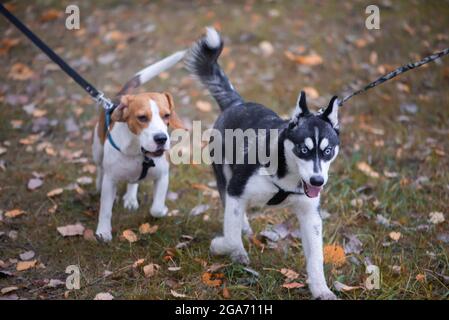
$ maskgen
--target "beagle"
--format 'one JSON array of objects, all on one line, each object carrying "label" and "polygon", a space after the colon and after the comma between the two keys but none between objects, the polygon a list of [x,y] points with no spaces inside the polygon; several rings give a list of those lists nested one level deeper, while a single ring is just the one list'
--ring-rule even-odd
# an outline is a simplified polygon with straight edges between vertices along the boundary
[{"label": "beagle", "polygon": [[138,188],[138,182],[147,176],[154,181],[153,201],[150,212],[153,217],[162,217],[166,215],[168,210],[165,203],[169,180],[169,164],[164,154],[170,147],[170,140],[167,127],[182,128],[182,124],[175,112],[173,99],[170,93],[160,93],[152,92],[133,95],[125,95],[121,96],[119,105],[112,113],[109,120],[105,111],[101,109],[99,121],[95,127],[92,149],[94,161],[97,167],[96,189],[101,193],[99,219],[96,234],[101,241],[108,241],[112,240],[111,227],[112,209],[116,195],[117,183],[121,181],[127,181],[127,190],[123,198],[124,209],[135,210],[139,207],[137,196]]}]

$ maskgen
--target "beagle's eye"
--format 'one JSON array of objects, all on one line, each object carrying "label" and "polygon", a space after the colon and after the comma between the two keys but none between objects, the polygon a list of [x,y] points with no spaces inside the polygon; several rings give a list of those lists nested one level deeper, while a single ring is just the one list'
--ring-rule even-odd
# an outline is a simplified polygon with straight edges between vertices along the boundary
[{"label": "beagle's eye", "polygon": [[330,147],[326,148],[324,151],[324,155],[330,155],[332,150]]},{"label": "beagle's eye", "polygon": [[163,120],[164,120],[168,121],[170,117],[170,114],[166,114],[163,116]]},{"label": "beagle's eye", "polygon": [[137,117],[139,121],[144,123],[148,122],[148,117],[145,115],[141,115]]},{"label": "beagle's eye", "polygon": [[308,148],[304,147],[303,146],[300,150],[301,153],[303,154],[307,154],[308,152]]}]

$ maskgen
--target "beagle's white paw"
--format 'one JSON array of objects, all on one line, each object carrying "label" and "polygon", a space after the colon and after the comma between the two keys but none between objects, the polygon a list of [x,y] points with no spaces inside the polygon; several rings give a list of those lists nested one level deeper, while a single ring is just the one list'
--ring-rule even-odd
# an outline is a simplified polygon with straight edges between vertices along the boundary
[{"label": "beagle's white paw", "polygon": [[139,204],[137,199],[138,198],[132,195],[125,194],[123,197],[123,205],[125,209],[132,211],[136,210],[139,208]]},{"label": "beagle's white paw", "polygon": [[95,233],[98,240],[102,242],[110,242],[112,239],[112,235],[111,231],[105,230],[103,230],[97,229],[96,233]]},{"label": "beagle's white paw", "polygon": [[150,214],[154,217],[156,217],[158,218],[166,216],[168,212],[168,208],[165,206],[162,207],[152,206],[150,210]]}]

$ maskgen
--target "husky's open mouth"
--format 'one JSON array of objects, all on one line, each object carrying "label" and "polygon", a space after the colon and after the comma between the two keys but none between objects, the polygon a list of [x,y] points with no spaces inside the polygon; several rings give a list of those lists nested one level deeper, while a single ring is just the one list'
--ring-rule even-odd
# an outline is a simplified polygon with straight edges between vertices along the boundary
[{"label": "husky's open mouth", "polygon": [[308,184],[303,180],[303,188],[305,193],[309,198],[313,198],[317,197],[322,189],[322,187],[313,186]]},{"label": "husky's open mouth", "polygon": [[155,150],[157,151],[151,152],[147,150],[142,147],[141,148],[142,153],[146,155],[146,156],[153,157],[158,157],[162,156],[165,151],[163,148],[162,148]]}]

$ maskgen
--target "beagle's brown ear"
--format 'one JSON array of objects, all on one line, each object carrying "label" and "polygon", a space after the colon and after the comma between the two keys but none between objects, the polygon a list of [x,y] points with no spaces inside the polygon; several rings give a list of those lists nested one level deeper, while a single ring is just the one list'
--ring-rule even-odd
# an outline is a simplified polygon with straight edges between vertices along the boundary
[{"label": "beagle's brown ear", "polygon": [[176,129],[186,129],[183,124],[181,120],[178,116],[175,111],[175,107],[172,95],[168,92],[164,92],[164,95],[167,100],[167,102],[169,106],[170,111],[170,115],[168,123],[171,128]]},{"label": "beagle's brown ear", "polygon": [[112,121],[117,122],[125,122],[128,116],[129,110],[128,112],[128,107],[131,100],[132,100],[132,96],[128,95],[123,95],[120,100],[120,104],[116,107],[112,113],[111,118]]}]

